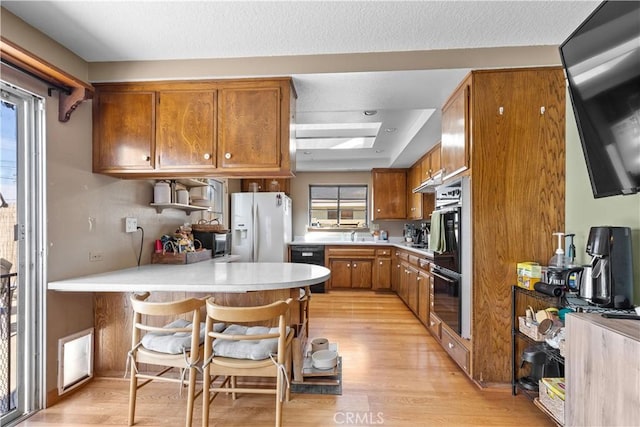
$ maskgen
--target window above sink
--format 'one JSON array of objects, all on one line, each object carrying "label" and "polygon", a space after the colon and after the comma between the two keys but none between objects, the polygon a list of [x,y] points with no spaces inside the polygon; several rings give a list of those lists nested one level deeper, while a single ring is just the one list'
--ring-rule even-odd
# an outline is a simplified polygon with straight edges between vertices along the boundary
[{"label": "window above sink", "polygon": [[309,185],[309,200],[308,231],[367,231],[369,228],[367,220],[368,204],[368,185]]}]

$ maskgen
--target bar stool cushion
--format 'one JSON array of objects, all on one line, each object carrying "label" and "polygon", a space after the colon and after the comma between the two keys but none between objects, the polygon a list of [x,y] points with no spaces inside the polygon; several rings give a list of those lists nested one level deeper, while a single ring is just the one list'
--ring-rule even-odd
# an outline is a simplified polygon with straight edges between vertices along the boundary
[{"label": "bar stool cushion", "polygon": [[[141,342],[142,346],[149,350],[167,354],[179,354],[190,350],[191,346],[191,332],[176,332],[172,333],[154,332],[148,332],[142,337]],[[183,319],[178,319],[162,327],[167,329],[176,328],[191,328],[191,322]],[[203,344],[205,335],[205,322],[200,322],[200,344]],[[224,329],[224,323],[215,323],[214,329],[217,333]]]},{"label": "bar stool cushion", "polygon": [[[268,338],[257,340],[236,340],[216,339],[213,343],[213,352],[215,356],[227,357],[238,359],[263,360],[277,354],[278,338]],[[257,335],[274,333],[278,334],[278,328],[270,328],[262,326],[253,326],[249,327],[235,324],[232,324],[224,330],[223,334],[234,335]],[[290,329],[288,326],[286,330],[287,335]]]}]

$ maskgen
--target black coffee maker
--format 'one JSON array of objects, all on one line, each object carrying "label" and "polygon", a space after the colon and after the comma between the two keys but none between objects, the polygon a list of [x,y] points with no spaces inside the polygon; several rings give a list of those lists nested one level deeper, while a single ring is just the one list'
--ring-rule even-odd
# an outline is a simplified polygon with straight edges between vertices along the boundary
[{"label": "black coffee maker", "polygon": [[[613,307],[621,309],[628,308],[633,301],[633,282],[632,259],[631,232],[630,227],[600,227],[591,227],[586,246],[586,253],[592,256],[591,265],[591,274],[589,286],[591,290],[588,294],[583,289],[580,296],[593,304],[604,307]],[[581,282],[581,286],[588,285]]]},{"label": "black coffee maker", "polygon": [[557,377],[561,376],[561,370],[558,362],[547,355],[544,348],[546,344],[542,344],[528,347],[523,351],[521,358],[521,363],[520,368],[524,368],[525,364],[530,364],[530,370],[529,375],[518,378],[519,384],[525,389],[533,391],[538,391],[539,385],[539,380],[545,377]]}]

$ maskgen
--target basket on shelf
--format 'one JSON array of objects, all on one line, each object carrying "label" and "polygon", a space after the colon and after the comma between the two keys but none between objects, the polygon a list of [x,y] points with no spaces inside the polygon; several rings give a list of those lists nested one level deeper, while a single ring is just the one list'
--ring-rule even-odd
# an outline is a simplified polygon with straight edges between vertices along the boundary
[{"label": "basket on shelf", "polygon": [[529,320],[524,316],[518,316],[519,326],[519,331],[533,340],[537,342],[541,342],[545,341],[545,336],[538,332],[538,323]]},{"label": "basket on shelf", "polygon": [[208,221],[204,220],[200,220],[197,224],[192,224],[191,228],[193,231],[208,232],[213,232],[226,231],[223,225],[218,223],[218,220],[214,219],[215,220]]}]

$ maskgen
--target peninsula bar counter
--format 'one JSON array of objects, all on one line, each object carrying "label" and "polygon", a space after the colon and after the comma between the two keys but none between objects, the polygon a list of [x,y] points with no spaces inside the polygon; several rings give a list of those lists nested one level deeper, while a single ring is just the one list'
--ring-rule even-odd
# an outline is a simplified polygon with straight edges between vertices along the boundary
[{"label": "peninsula bar counter", "polygon": [[213,260],[181,265],[169,264],[150,264],[137,267],[47,283],[49,290],[81,292],[144,292],[169,291],[215,293],[217,292],[242,293],[253,291],[277,290],[304,287],[325,281],[330,277],[330,270],[321,266],[292,263],[249,263],[241,262],[219,263]]},{"label": "peninsula bar counter", "polygon": [[[250,306],[266,304],[291,297],[296,302],[300,296],[300,289],[327,280],[331,270],[321,266],[292,263],[248,263],[238,262],[222,263],[209,261],[182,265],[152,264],[126,269],[52,282],[48,284],[48,290],[63,292],[94,292],[94,326],[95,330],[94,369],[95,376],[112,377],[122,377],[125,371],[126,357],[131,345],[131,328],[132,312],[129,300],[129,293],[151,292],[150,301],[170,301],[193,297],[213,296],[221,305]],[[293,304],[291,311],[291,319],[294,324],[301,315],[298,304]]]}]

